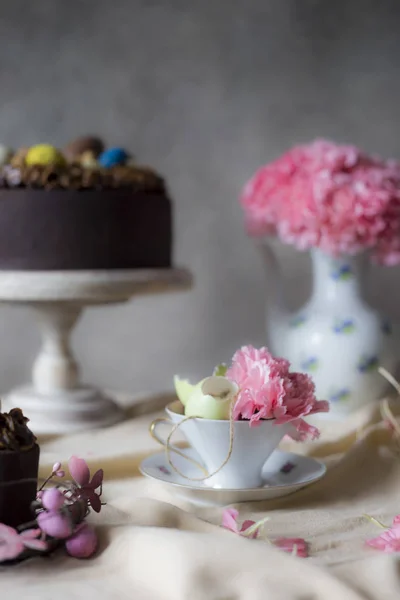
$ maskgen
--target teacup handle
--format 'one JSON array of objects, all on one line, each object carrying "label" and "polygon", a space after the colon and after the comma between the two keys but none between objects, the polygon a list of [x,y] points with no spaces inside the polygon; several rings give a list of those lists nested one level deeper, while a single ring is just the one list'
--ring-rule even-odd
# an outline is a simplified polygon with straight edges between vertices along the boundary
[{"label": "teacup handle", "polygon": [[[153,420],[149,427],[149,431],[152,438],[164,447],[167,447],[167,443],[165,439],[157,432],[157,428],[161,425],[167,425],[174,426],[171,420],[165,417],[161,417]],[[173,446],[169,446],[171,450],[178,450]]]},{"label": "teacup handle", "polygon": [[[177,447],[172,445],[157,432],[157,428],[161,425],[169,425],[173,428],[177,427],[171,420],[165,417],[161,417],[153,420],[149,427],[149,432],[152,438],[165,448],[166,448],[167,452],[167,457],[170,450],[193,464],[205,473],[207,473],[203,465],[202,465],[192,458],[182,450]],[[174,467],[177,472],[184,477],[184,475]]]}]

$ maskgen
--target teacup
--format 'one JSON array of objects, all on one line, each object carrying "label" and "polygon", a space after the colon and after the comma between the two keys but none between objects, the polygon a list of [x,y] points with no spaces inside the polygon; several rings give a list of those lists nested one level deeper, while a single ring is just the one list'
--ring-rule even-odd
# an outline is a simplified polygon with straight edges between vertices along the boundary
[{"label": "teacup", "polygon": [[[230,421],[195,418],[184,421],[185,417],[183,405],[178,401],[174,401],[165,408],[168,417],[157,419],[151,423],[150,430],[151,434],[162,446],[167,447],[166,438],[161,437],[158,431],[159,426],[167,424],[173,427],[181,423],[179,430],[199,456],[210,476],[204,480],[204,484],[210,487],[226,489],[241,489],[256,488],[263,485],[262,470],[265,463],[290,428],[289,424],[276,425],[274,420],[263,420],[256,426],[250,427],[249,421],[233,421],[233,443],[231,455],[225,465],[220,469],[228,455],[230,444]],[[174,447],[170,445],[172,459]],[[199,479],[203,474],[199,469]],[[180,455],[185,451],[179,449]]]}]

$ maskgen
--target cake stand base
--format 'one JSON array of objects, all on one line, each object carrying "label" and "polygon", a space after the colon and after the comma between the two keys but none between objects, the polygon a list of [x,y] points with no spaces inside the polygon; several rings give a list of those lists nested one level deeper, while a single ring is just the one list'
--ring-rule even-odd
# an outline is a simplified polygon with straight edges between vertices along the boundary
[{"label": "cake stand base", "polygon": [[13,390],[6,398],[2,409],[6,411],[18,406],[30,418],[29,426],[36,434],[61,434],[112,425],[121,420],[125,412],[112,400],[101,391],[91,387],[69,390],[64,390],[58,394],[54,393],[50,396],[39,392],[32,387],[27,385]]},{"label": "cake stand base", "polygon": [[70,336],[83,311],[93,306],[108,305],[126,302],[136,295],[159,293],[190,288],[192,279],[190,273],[184,269],[140,271],[44,272],[0,272],[0,302],[31,308],[42,333],[42,344],[32,368],[32,385],[13,390],[5,397],[2,409],[6,411],[13,407],[20,407],[30,420],[31,429],[38,434],[60,434],[107,426],[122,420],[125,413],[112,399],[95,387],[86,386],[81,382],[79,365],[73,353],[70,343]]}]

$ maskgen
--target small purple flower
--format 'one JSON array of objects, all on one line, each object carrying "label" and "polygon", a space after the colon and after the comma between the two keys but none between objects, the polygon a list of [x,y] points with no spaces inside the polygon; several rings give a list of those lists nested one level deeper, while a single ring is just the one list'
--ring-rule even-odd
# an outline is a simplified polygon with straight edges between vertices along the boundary
[{"label": "small purple flower", "polygon": [[[95,472],[95,473],[90,481],[90,471],[86,461],[75,456],[72,456],[69,461],[68,465],[70,473],[78,487],[78,495],[86,500],[96,513],[100,512],[101,508],[101,501],[100,497],[102,492],[103,470],[101,469]],[[100,488],[98,493],[95,491]]]}]

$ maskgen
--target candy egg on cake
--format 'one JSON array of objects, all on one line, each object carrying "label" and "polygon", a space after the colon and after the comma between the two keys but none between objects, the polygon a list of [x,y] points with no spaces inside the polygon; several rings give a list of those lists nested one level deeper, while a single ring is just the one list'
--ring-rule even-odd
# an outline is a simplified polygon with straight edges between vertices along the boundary
[{"label": "candy egg on cake", "polygon": [[77,138],[68,143],[63,149],[63,153],[68,161],[80,160],[83,155],[88,152],[92,154],[95,159],[102,153],[104,149],[104,145],[103,141],[99,137],[91,135],[85,135]]},{"label": "candy egg on cake", "polygon": [[53,146],[49,144],[40,144],[30,147],[25,157],[25,164],[29,166],[36,165],[51,165],[64,166],[66,163],[65,157],[63,155],[58,149]]},{"label": "candy egg on cake", "polygon": [[126,150],[120,147],[113,147],[105,150],[99,155],[98,160],[100,165],[105,168],[109,168],[120,165],[125,165],[128,159],[129,159],[129,155]]}]

